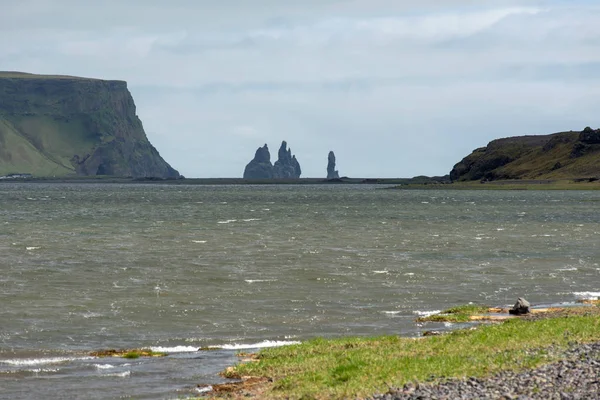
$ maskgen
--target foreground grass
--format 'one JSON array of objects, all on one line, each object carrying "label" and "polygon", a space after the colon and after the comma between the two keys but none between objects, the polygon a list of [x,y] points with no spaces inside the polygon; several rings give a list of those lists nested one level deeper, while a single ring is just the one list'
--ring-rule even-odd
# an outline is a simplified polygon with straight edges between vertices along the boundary
[{"label": "foreground grass", "polygon": [[532,368],[558,357],[557,351],[566,348],[570,343],[577,342],[582,343],[600,340],[600,318],[596,307],[589,307],[595,311],[582,315],[568,316],[532,321],[517,318],[498,325],[482,326],[473,330],[461,330],[445,335],[420,339],[402,338],[394,336],[367,338],[317,339],[297,345],[263,350],[257,355],[258,361],[240,364],[227,372],[230,377],[268,377],[271,382],[263,385],[258,392],[261,399],[332,399],[365,397],[378,392],[385,392],[391,386],[401,386],[410,381],[421,382],[444,377],[484,376],[501,370]]}]

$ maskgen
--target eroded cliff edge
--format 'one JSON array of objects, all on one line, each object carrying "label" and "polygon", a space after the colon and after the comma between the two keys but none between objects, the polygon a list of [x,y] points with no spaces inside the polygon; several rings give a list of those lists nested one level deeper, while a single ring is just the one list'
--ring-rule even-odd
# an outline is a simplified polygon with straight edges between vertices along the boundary
[{"label": "eroded cliff edge", "polygon": [[148,140],[140,120],[137,116],[134,101],[124,81],[111,81],[64,76],[49,76],[10,72],[0,72],[0,175],[15,173],[27,173],[36,176],[103,175],[135,177],[179,178],[180,174],[166,162]]}]

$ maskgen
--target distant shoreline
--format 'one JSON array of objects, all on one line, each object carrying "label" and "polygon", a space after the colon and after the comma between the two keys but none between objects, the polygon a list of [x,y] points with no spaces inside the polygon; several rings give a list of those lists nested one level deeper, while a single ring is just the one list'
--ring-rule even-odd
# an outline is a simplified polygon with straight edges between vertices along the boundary
[{"label": "distant shoreline", "polygon": [[240,178],[182,178],[178,179],[144,178],[110,177],[106,176],[98,177],[83,176],[81,177],[45,178],[22,178],[0,179],[0,184],[5,182],[48,183],[87,183],[156,184],[179,185],[308,185],[331,184],[369,184],[392,185],[406,185],[414,183],[413,178],[345,178],[328,180],[324,178],[275,179],[251,179],[251,180]]},{"label": "distant shoreline", "polygon": [[478,181],[460,182],[449,182],[441,181],[436,178],[419,177],[413,178],[345,178],[328,180],[323,178],[275,179],[250,180],[239,178],[186,178],[174,179],[110,177],[106,176],[98,177],[91,177],[48,178],[22,178],[0,179],[0,185],[4,183],[51,183],[92,184],[150,184],[173,185],[276,185],[379,185],[384,186],[388,189],[407,190],[600,190],[600,181],[594,179],[584,178],[561,180],[509,180],[482,182]]}]

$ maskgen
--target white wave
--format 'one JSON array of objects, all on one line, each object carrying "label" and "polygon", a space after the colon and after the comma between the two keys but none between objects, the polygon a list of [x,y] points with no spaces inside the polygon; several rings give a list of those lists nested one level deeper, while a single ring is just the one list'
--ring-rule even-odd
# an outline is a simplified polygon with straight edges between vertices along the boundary
[{"label": "white wave", "polygon": [[408,276],[413,276],[416,274],[414,273],[408,272],[410,273],[406,273],[403,275]]},{"label": "white wave", "polygon": [[574,292],[573,294],[577,299],[584,300],[599,300],[600,298],[600,292]]},{"label": "white wave", "polygon": [[197,346],[193,347],[194,346],[178,346],[168,347],[160,346],[157,346],[149,348],[154,352],[171,353],[195,352],[199,350]]},{"label": "white wave", "polygon": [[382,313],[390,315],[396,315],[401,313],[401,311],[382,311]]},{"label": "white wave", "polygon": [[250,349],[279,347],[291,345],[300,344],[300,341],[275,341],[268,340],[254,344],[231,344],[219,346],[208,346],[213,349],[237,350]]},{"label": "white wave", "polygon": [[12,359],[0,360],[0,363],[17,366],[30,366],[37,365],[56,364],[63,363],[71,361],[84,360],[88,360],[96,358],[94,357],[48,357],[50,358],[26,359]]},{"label": "white wave", "polygon": [[87,312],[80,315],[87,319],[91,318],[95,318],[102,317],[106,314],[95,312]]},{"label": "white wave", "polygon": [[389,271],[385,270],[381,270],[377,271],[371,271],[375,274],[389,274]]},{"label": "white wave", "polygon": [[204,244],[208,242],[205,240],[192,240],[193,243]]},{"label": "white wave", "polygon": [[35,373],[52,373],[57,372],[61,369],[55,368],[36,368],[32,369],[28,369],[24,371]]},{"label": "white wave", "polygon": [[30,251],[39,249],[42,247],[28,246],[30,247],[26,247],[26,250]]},{"label": "white wave", "polygon": [[568,267],[564,268],[558,269],[558,271],[566,272],[567,271],[576,271],[579,269],[575,267]]},{"label": "white wave", "polygon": [[247,219],[243,219],[244,223],[245,222],[260,221],[262,219],[256,218],[251,218]]},{"label": "white wave", "polygon": [[130,376],[131,375],[131,371],[128,370],[120,373],[117,373],[102,375],[104,377],[120,377],[125,378]]},{"label": "white wave", "polygon": [[412,313],[422,317],[427,317],[433,315],[440,314],[442,310],[425,311],[416,310]]},{"label": "white wave", "polygon": [[200,388],[196,388],[196,392],[199,393],[205,393],[210,392],[214,389],[213,388],[214,387],[210,386],[211,385]]},{"label": "white wave", "polygon": [[249,283],[266,282],[274,282],[277,280],[273,279],[263,279],[265,280],[257,279],[254,280],[250,279],[246,279],[245,282]]},{"label": "white wave", "polygon": [[218,221],[218,224],[227,224],[235,222],[237,222],[237,220],[233,219],[230,220]]},{"label": "white wave", "polygon": [[115,366],[110,364],[94,364],[94,368],[95,366],[98,370],[102,370],[115,368]]}]

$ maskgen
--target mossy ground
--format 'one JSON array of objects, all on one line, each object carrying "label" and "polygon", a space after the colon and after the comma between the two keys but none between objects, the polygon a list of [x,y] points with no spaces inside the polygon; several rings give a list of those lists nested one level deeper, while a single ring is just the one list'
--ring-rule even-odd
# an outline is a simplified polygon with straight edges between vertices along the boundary
[{"label": "mossy ground", "polygon": [[486,306],[474,305],[465,305],[451,308],[442,312],[443,313],[418,318],[417,321],[420,322],[452,322],[457,323],[464,322],[468,322],[473,315],[488,313],[490,308]]},{"label": "mossy ground", "polygon": [[248,394],[253,394],[265,399],[328,399],[359,398],[386,391],[391,386],[401,386],[408,382],[421,382],[450,377],[484,376],[503,370],[518,370],[532,368],[560,357],[560,352],[573,343],[600,341],[600,308],[594,306],[554,313],[551,318],[513,318],[501,324],[481,326],[476,329],[457,330],[446,335],[418,339],[393,336],[366,338],[317,339],[293,346],[263,350],[256,357],[258,361],[241,363],[225,372],[228,377],[253,377],[249,386],[231,386],[228,392],[216,391],[217,397],[240,398]]},{"label": "mossy ground", "polygon": [[131,359],[135,359],[141,357],[163,357],[169,354],[162,352],[156,352],[150,349],[123,349],[119,350],[113,349],[107,350],[101,350],[90,353],[91,356],[96,357],[121,357]]}]

